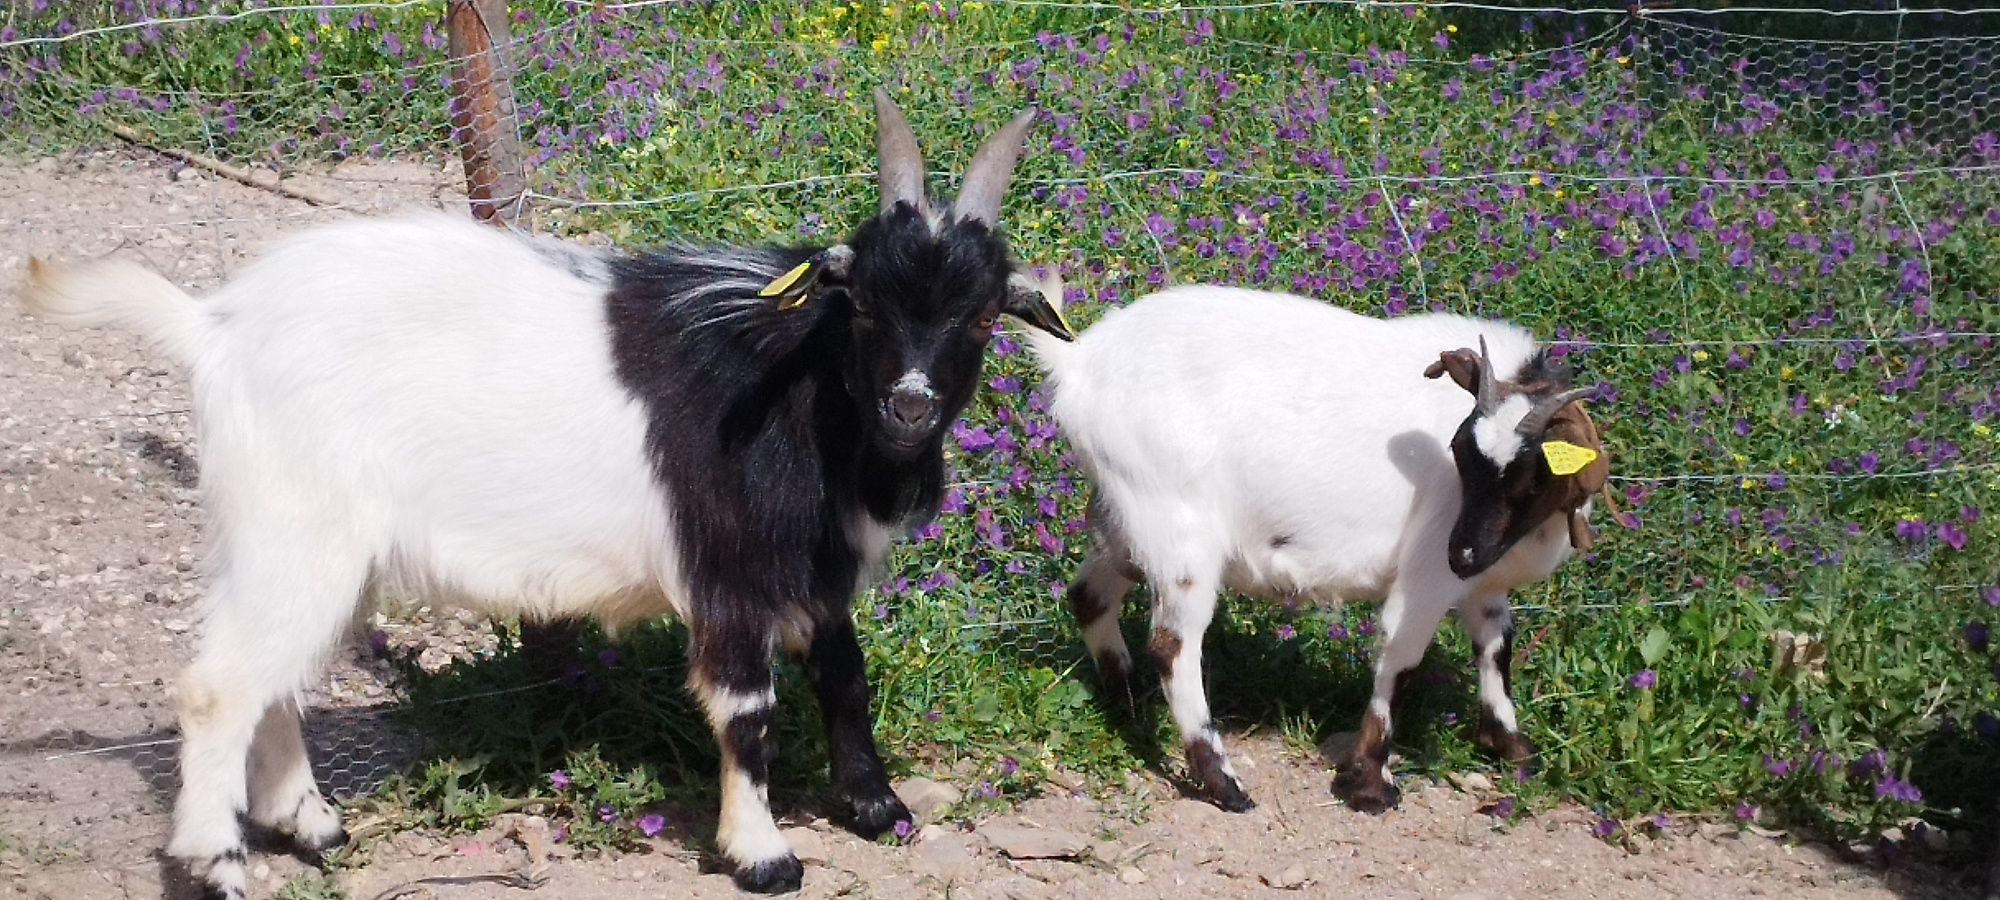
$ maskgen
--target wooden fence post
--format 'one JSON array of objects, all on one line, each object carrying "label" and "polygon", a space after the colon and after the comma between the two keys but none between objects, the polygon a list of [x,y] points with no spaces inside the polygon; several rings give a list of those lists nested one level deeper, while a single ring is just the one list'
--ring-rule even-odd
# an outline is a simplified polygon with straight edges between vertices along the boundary
[{"label": "wooden fence post", "polygon": [[527,228],[524,172],[518,136],[518,119],[513,90],[507,0],[450,0],[446,13],[453,88],[452,133],[460,148],[474,217],[489,224]]},{"label": "wooden fence post", "polygon": [[[501,227],[532,231],[525,195],[525,171],[520,151],[506,0],[449,0],[446,20],[452,68],[453,107],[452,114],[453,136],[461,151],[472,215],[478,220]],[[583,623],[575,618],[546,621],[521,620],[519,637],[522,654],[535,680],[561,679],[577,662]]]}]

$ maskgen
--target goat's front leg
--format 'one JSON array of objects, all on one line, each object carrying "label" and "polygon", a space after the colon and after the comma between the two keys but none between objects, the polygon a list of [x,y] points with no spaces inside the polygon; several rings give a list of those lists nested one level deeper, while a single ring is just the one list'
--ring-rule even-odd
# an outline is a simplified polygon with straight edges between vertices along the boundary
[{"label": "goat's front leg", "polygon": [[1477,661],[1481,710],[1477,739],[1481,747],[1498,758],[1510,762],[1522,762],[1534,756],[1533,745],[1520,733],[1513,701],[1511,668],[1515,630],[1507,598],[1503,595],[1466,601],[1460,608],[1460,620],[1472,644]]},{"label": "goat's front leg", "polygon": [[844,608],[833,611],[815,623],[805,657],[807,672],[821,707],[831,760],[831,779],[848,806],[848,825],[860,835],[872,839],[904,822],[913,822],[912,814],[891,788],[873,736],[871,705],[873,697],[850,611]]},{"label": "goat's front leg", "polygon": [[1185,575],[1156,584],[1157,593],[1149,651],[1159,671],[1167,702],[1184,745],[1190,772],[1207,798],[1226,811],[1243,813],[1256,805],[1241,788],[1210,715],[1203,682],[1202,649],[1204,636],[1216,609],[1218,586],[1214,580]]},{"label": "goat's front leg", "polygon": [[702,703],[722,749],[721,812],[716,844],[731,866],[736,883],[744,890],[761,893],[783,893],[801,888],[804,869],[773,821],[768,798],[769,768],[777,750],[771,730],[775,708],[771,629],[746,618],[723,618],[710,624],[716,633],[696,632],[690,685]]},{"label": "goat's front leg", "polygon": [[1392,589],[1381,613],[1383,643],[1375,674],[1373,694],[1356,744],[1333,781],[1333,792],[1355,810],[1377,814],[1397,805],[1399,798],[1388,764],[1392,734],[1392,709],[1400,677],[1420,663],[1451,603],[1433,600],[1449,589],[1443,585],[1398,584]]}]

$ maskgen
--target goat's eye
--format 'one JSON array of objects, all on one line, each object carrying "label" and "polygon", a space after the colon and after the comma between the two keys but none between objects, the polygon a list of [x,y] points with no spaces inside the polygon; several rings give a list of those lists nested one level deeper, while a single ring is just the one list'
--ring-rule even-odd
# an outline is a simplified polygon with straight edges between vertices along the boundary
[{"label": "goat's eye", "polygon": [[975,329],[982,333],[990,332],[996,323],[998,318],[998,314],[993,312],[989,312],[980,316],[975,323]]}]

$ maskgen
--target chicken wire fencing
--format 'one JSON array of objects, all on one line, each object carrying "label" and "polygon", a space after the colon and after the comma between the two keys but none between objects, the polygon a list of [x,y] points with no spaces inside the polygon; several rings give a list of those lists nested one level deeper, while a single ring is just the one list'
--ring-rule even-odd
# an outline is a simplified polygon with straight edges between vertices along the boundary
[{"label": "chicken wire fencing", "polygon": [[[2000,13],[1959,9],[1514,8],[1456,3],[1182,4],[1154,12],[1098,3],[806,4],[790,15],[685,3],[518,2],[487,29],[506,58],[455,47],[442,1],[291,4],[129,0],[72,10],[35,0],[0,13],[0,122],[34,155],[109,146],[193,180],[83,234],[83,253],[135,248],[200,287],[214,284],[246,259],[243,247],[314,220],[414,203],[468,211],[463,171],[486,166],[521,186],[490,193],[512,227],[626,245],[684,232],[725,240],[827,239],[873,208],[871,87],[894,84],[940,177],[1002,113],[1034,101],[1047,118],[1016,183],[1009,228],[1023,256],[1060,267],[1074,303],[1116,305],[1163,284],[1215,280],[1302,291],[1366,311],[1539,309],[1555,329],[1556,344],[1602,381],[1596,402],[1627,413],[1613,444],[1651,467],[1620,466],[1613,487],[1625,516],[1600,515],[1612,543],[1640,541],[1660,573],[1630,597],[1564,575],[1517,598],[1531,617],[1586,616],[1632,603],[1675,605],[1725,585],[1775,604],[1850,597],[1889,561],[1962,551],[1980,492],[1995,488],[2000,455],[1981,430],[2000,402],[1999,326],[1968,249],[1999,225],[1994,89]],[[1085,544],[1081,480],[1063,455],[1018,345],[999,338],[991,394],[950,437],[955,482],[943,518],[897,554],[896,574],[858,607],[873,640],[902,648],[943,633],[960,651],[1069,672],[1082,650],[1057,594]],[[42,864],[138,862],[153,851],[174,782],[174,738],[160,683],[187,655],[178,653],[125,683],[54,677],[20,687],[123,708],[88,726],[52,721],[15,728],[0,769],[0,830],[57,835],[35,845]],[[431,612],[379,621],[313,697],[307,728],[323,783],[338,796],[362,797],[425,756],[422,722],[494,693],[576,690],[576,673],[446,681],[411,696],[407,679],[502,647],[491,623]],[[144,460],[193,460],[184,399],[162,380],[131,409],[72,423]],[[1901,597],[1965,597],[1991,590],[1992,572],[1942,561],[1929,582],[1903,585]],[[1852,511],[1908,491],[1933,498],[1880,535],[1855,535]],[[1894,397],[1898,422],[1870,421],[1864,447],[1849,396]],[[1539,264],[1569,257],[1618,274],[1627,298],[1603,297],[1578,270]],[[61,603],[60,577],[29,582],[23,604]],[[1727,384],[1763,383],[1780,408],[1751,405]],[[115,840],[70,835],[85,823],[126,822]],[[1175,50],[1127,67],[1115,61],[1150,43]],[[1742,300],[1776,288],[1793,299],[1776,309]],[[1380,33],[1405,38],[1404,50],[1369,46]],[[1497,36],[1538,33],[1527,51]]]}]

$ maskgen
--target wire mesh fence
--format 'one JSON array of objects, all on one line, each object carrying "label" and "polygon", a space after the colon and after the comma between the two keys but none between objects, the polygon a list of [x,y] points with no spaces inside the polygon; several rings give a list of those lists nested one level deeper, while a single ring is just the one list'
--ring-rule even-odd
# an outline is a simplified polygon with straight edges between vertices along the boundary
[{"label": "wire mesh fence", "polygon": [[[1115,306],[1163,284],[1216,279],[1297,291],[1388,315],[1433,308],[1527,316],[1602,383],[1596,401],[1623,414],[1612,432],[1627,520],[1605,524],[1663,567],[1634,597],[1566,576],[1520,599],[1535,615],[1584,617],[1637,602],[1673,607],[1725,586],[1762,602],[1810,604],[1901,581],[1890,601],[1984,596],[1995,576],[1955,557],[2000,469],[2000,447],[1984,433],[2000,402],[1999,324],[1980,252],[2000,225],[1995,11],[1970,9],[1625,8],[1373,2],[1183,4],[1153,8],[1056,0],[914,5],[809,4],[787,14],[653,2],[520,2],[492,30],[510,63],[486,68],[484,47],[454,44],[436,0],[282,5],[131,0],[69,11],[35,0],[0,17],[0,120],[30,152],[122,145],[287,197],[251,211],[221,192],[177,198],[176,214],[97,222],[96,251],[190,233],[209,245],[211,282],[238,261],[221,248],[309,220],[410,201],[468,209],[461,172],[520,164],[520,187],[486,195],[534,214],[511,222],[587,240],[826,238],[874,206],[865,94],[889,83],[949,149],[976,94],[1041,105],[1052,127],[1017,181],[1013,240],[1026,256],[1059,264],[1077,302]],[[1082,653],[1053,596],[1083,544],[1080,477],[1069,471],[1018,347],[1001,340],[996,403],[955,428],[947,518],[898,555],[900,573],[860,607],[885,641],[940,628],[963,650],[1070,671]],[[46,827],[97,779],[133,776],[156,814],[173,782],[171,725],[161,717],[116,718],[104,728],[53,727],[15,739],[0,762],[0,791],[30,799],[0,815],[0,828]],[[323,784],[364,794],[420,756],[422,738],[384,713],[405,676],[360,654],[340,671],[378,693],[331,701],[310,718]],[[397,640],[419,657],[443,640],[469,657],[500,647],[487,625],[431,616]],[[139,444],[186,408],[171,396],[95,424]],[[1898,504],[1898,492],[1923,493],[1889,534],[1854,534],[1859,509]],[[1840,32],[1749,33],[1750,19],[1842,24]],[[1177,50],[1127,66],[1117,59],[1145,40]],[[1584,269],[1618,272],[1623,294],[1605,297]],[[1521,50],[1509,35],[1535,29],[1558,35]],[[467,106],[498,77],[508,99]],[[1422,40],[1386,51],[1373,41],[1384,33]],[[915,617],[901,606],[915,597],[943,611]],[[501,690],[563,691],[552,678]],[[1929,581],[1900,579],[1914,555]],[[417,715],[450,716],[448,696]]]}]

